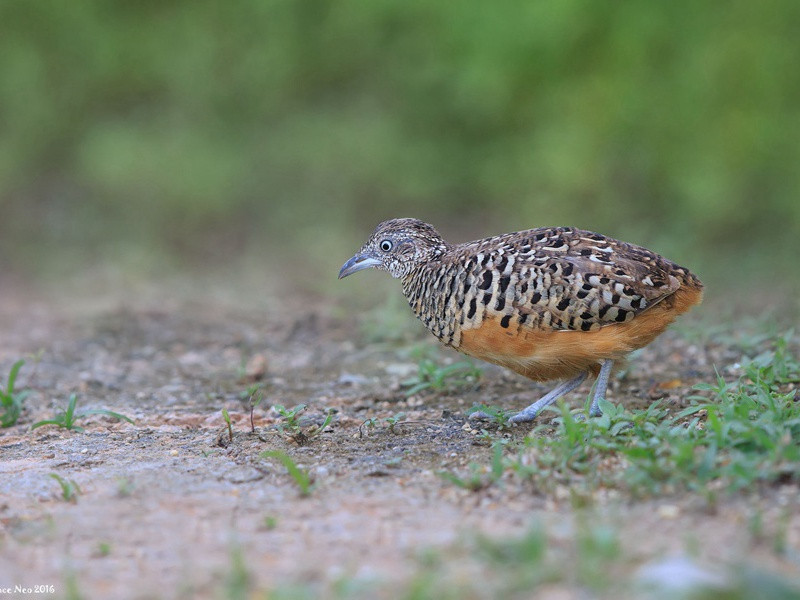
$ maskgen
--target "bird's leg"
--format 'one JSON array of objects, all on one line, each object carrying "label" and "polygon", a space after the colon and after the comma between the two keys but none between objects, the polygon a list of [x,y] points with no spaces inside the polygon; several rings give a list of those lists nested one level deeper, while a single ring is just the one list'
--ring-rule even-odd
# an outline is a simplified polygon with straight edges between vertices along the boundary
[{"label": "bird's leg", "polygon": [[537,401],[511,417],[509,423],[520,423],[532,421],[539,413],[544,408],[552,404],[562,396],[579,386],[587,377],[587,373],[583,373],[572,379],[561,383],[548,393]]},{"label": "bird's leg", "polygon": [[613,364],[613,360],[606,359],[601,362],[601,369],[596,379],[595,388],[589,412],[589,417],[597,417],[602,416],[602,412],[599,406],[599,401],[604,400],[609,378]]}]

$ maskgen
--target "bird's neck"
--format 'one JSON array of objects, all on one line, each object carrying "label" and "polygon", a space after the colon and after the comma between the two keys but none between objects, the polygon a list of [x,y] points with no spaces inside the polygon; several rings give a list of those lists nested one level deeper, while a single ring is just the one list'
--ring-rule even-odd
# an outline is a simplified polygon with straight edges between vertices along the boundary
[{"label": "bird's neck", "polygon": [[454,281],[455,274],[448,268],[448,264],[439,259],[424,262],[417,265],[402,279],[402,291],[416,317],[438,338],[447,345],[453,345],[457,332],[457,325],[447,312],[448,303],[452,292],[451,287],[447,282]]},{"label": "bird's neck", "polygon": [[420,299],[423,291],[424,285],[429,276],[430,269],[427,265],[431,264],[427,261],[416,264],[401,280],[403,295],[408,299],[415,314],[420,315],[411,300],[416,300]]}]

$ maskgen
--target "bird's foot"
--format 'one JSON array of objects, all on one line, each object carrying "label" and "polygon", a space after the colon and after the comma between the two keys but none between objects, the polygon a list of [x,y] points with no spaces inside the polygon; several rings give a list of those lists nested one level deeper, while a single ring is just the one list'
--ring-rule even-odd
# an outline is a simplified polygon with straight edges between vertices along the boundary
[{"label": "bird's foot", "polygon": [[468,420],[496,421],[494,422],[503,423],[506,419],[506,411],[496,407],[483,405],[480,408],[476,407],[468,416]]},{"label": "bird's foot", "polygon": [[484,411],[479,410],[473,412],[468,415],[468,420],[492,420],[494,417]]},{"label": "bird's foot", "polygon": [[[533,411],[525,409],[511,416],[507,420],[508,424],[513,424],[529,422],[534,420],[538,414],[539,411]],[[484,411],[479,410],[469,414],[467,418],[471,421],[496,421],[499,417],[496,415],[490,414]]]},{"label": "bird's foot", "polygon": [[540,410],[529,410],[533,407],[529,407],[508,418],[508,422],[511,424],[516,424],[532,422],[539,414]]},{"label": "bird's foot", "polygon": [[525,423],[533,421],[543,409],[557,401],[560,397],[578,387],[585,379],[587,374],[583,373],[571,380],[565,381],[561,383],[548,393],[537,401],[516,414],[509,418],[509,423],[514,424]]}]

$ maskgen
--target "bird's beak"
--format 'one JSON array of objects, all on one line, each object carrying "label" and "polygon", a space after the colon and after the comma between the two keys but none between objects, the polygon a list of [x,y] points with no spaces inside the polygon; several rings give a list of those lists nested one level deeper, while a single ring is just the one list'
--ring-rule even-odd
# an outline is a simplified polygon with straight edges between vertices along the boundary
[{"label": "bird's beak", "polygon": [[369,268],[379,266],[382,262],[369,254],[357,254],[345,262],[340,271],[338,278],[340,279],[359,271]]}]

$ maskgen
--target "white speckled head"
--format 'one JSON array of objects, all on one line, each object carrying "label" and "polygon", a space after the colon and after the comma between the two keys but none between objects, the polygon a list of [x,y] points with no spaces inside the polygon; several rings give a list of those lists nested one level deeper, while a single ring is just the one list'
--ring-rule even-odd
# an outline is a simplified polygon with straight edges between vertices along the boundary
[{"label": "white speckled head", "polygon": [[447,245],[437,231],[430,225],[419,220],[411,218],[401,218],[384,221],[378,225],[368,240],[356,254],[344,264],[339,274],[340,279],[355,272],[372,267],[387,271],[395,278],[402,278],[420,264],[438,256],[446,251]]}]

